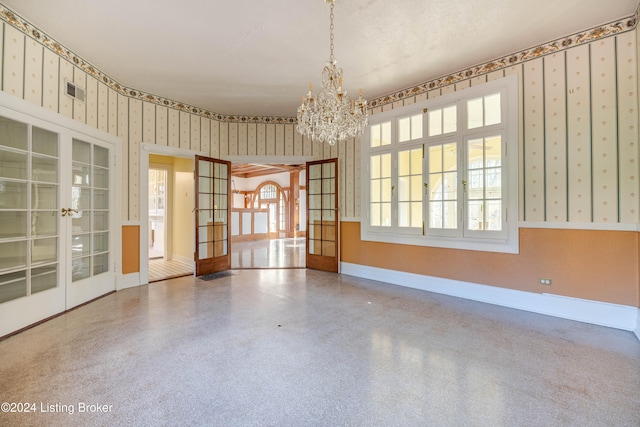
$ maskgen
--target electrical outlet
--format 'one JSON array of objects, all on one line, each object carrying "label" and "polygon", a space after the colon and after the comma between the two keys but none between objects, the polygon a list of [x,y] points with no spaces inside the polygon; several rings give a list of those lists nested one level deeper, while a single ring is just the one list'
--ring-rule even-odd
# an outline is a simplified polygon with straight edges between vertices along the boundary
[{"label": "electrical outlet", "polygon": [[541,278],[539,278],[539,284],[546,285],[551,285],[551,279]]}]

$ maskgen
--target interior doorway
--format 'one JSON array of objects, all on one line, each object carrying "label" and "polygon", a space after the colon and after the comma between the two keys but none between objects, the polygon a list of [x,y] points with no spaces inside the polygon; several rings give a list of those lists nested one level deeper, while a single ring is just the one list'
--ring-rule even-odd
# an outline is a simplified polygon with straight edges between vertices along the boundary
[{"label": "interior doorway", "polygon": [[233,206],[232,213],[232,256],[231,265],[233,269],[262,268],[305,268],[306,228],[306,207],[305,164],[255,163],[233,162],[232,167]]},{"label": "interior doorway", "polygon": [[147,189],[145,214],[142,222],[146,237],[147,282],[150,283],[171,278],[194,274],[193,251],[194,246],[193,219],[194,198],[193,181],[193,175],[194,161],[192,156],[188,157],[154,154],[148,154],[149,162],[148,171],[144,176],[147,180],[145,188]]}]

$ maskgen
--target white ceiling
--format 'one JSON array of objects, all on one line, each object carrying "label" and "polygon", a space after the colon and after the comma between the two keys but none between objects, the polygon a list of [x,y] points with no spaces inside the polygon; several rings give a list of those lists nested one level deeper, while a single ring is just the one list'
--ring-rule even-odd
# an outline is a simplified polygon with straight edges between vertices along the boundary
[{"label": "white ceiling", "polygon": [[[329,5],[322,0],[229,0],[0,0],[4,4],[73,52],[124,86],[226,115],[295,116],[297,107],[310,82],[319,88],[322,67],[329,57]],[[638,6],[638,0],[337,0],[335,6],[335,56],[344,71],[344,87],[353,96],[362,87],[366,99],[373,99],[484,62],[632,15]]]}]

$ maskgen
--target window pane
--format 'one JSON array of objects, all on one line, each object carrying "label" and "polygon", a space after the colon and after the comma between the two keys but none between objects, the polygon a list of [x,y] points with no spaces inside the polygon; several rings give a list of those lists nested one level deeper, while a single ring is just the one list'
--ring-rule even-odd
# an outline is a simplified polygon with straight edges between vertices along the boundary
[{"label": "window pane", "polygon": [[381,200],[384,202],[390,202],[391,200],[391,180],[390,178],[386,178],[381,180],[381,185],[382,195]]},{"label": "window pane", "polygon": [[481,201],[470,201],[468,204],[468,230],[474,230],[479,231],[484,229],[483,224],[484,221],[483,218],[482,206],[483,202]]},{"label": "window pane", "polygon": [[436,146],[429,147],[429,172],[433,173],[442,171],[442,152],[443,148],[441,144]]},{"label": "window pane", "polygon": [[484,195],[484,170],[480,169],[481,170],[469,170],[468,173],[467,191],[469,199],[483,199]]},{"label": "window pane", "polygon": [[411,177],[411,194],[410,199],[415,202],[416,201],[422,200],[422,191],[423,183],[422,176],[421,174],[416,176],[415,175]]},{"label": "window pane", "polygon": [[405,117],[398,120],[398,141],[401,142],[407,141],[411,139],[411,120],[409,117]]},{"label": "window pane", "polygon": [[476,98],[478,99],[469,100],[467,103],[467,111],[468,123],[467,125],[468,129],[472,129],[483,126],[483,98]]},{"label": "window pane", "polygon": [[388,227],[391,226],[391,204],[389,203],[385,203],[382,206],[381,226],[386,226]]},{"label": "window pane", "polygon": [[443,109],[443,133],[448,133],[457,131],[457,107],[454,105]]},{"label": "window pane", "polygon": [[386,122],[381,124],[381,145],[387,145],[391,144],[391,122]]},{"label": "window pane", "polygon": [[411,117],[411,139],[418,139],[422,138],[423,134],[422,129],[422,123],[423,119],[422,118],[422,114],[418,114]]},{"label": "window pane", "polygon": [[371,204],[370,211],[370,224],[373,226],[380,226],[381,224],[381,205],[378,203],[373,203],[375,204]]},{"label": "window pane", "polygon": [[486,203],[486,229],[489,230],[498,231],[502,230],[502,204],[500,200],[488,200]]},{"label": "window pane", "polygon": [[485,146],[486,154],[485,163],[485,167],[492,167],[501,166],[501,160],[502,156],[501,149],[502,145],[500,135],[495,137],[485,138]]},{"label": "window pane", "polygon": [[457,143],[452,143],[443,145],[443,154],[442,152],[443,158],[443,171],[448,171],[457,170]]},{"label": "window pane", "polygon": [[457,229],[457,201],[447,201],[443,203],[443,228],[448,229]]},{"label": "window pane", "polygon": [[381,156],[381,172],[382,172],[381,176],[385,178],[387,177],[391,177],[391,154],[385,154]]},{"label": "window pane", "polygon": [[429,112],[429,120],[428,124],[429,130],[428,132],[429,136],[434,136],[442,134],[442,110],[440,109]]},{"label": "window pane", "polygon": [[411,190],[410,177],[406,176],[402,177],[398,177],[398,201],[409,201],[410,199]]},{"label": "window pane", "polygon": [[380,180],[372,180],[370,184],[371,200],[373,203],[382,201],[381,200]]},{"label": "window pane", "polygon": [[381,133],[380,135],[381,130],[381,126],[378,124],[370,126],[370,147],[377,147],[381,145]]},{"label": "window pane", "polygon": [[500,97],[500,93],[484,97],[485,119],[485,126],[501,123],[501,112]]},{"label": "window pane", "polygon": [[410,212],[410,204],[407,202],[398,202],[398,227],[408,227],[411,221]]},{"label": "window pane", "polygon": [[501,189],[501,168],[491,168],[486,170],[486,189],[485,194],[487,199],[500,199],[502,194]]},{"label": "window pane", "polygon": [[422,227],[422,203],[420,202],[412,202],[411,205],[411,227],[413,227],[417,228]]},{"label": "window pane", "polygon": [[443,185],[442,174],[437,174],[430,174],[429,189],[430,187],[430,200],[443,200]]},{"label": "window pane", "polygon": [[443,180],[442,178],[442,183],[443,199],[448,200],[455,200],[457,197],[457,172],[452,172],[442,173]]},{"label": "window pane", "polygon": [[422,149],[415,149],[411,151],[411,174],[414,175],[418,174],[422,174]]},{"label": "window pane", "polygon": [[370,165],[371,173],[371,178],[374,179],[381,178],[381,168],[380,164],[381,161],[380,156],[372,156],[370,160],[371,166]]},{"label": "window pane", "polygon": [[409,175],[411,170],[411,162],[410,151],[402,151],[398,153],[398,175]]},{"label": "window pane", "polygon": [[435,202],[431,201],[429,205],[430,206],[429,213],[429,227],[438,229],[443,227],[443,221],[442,212],[443,206],[442,202]]}]

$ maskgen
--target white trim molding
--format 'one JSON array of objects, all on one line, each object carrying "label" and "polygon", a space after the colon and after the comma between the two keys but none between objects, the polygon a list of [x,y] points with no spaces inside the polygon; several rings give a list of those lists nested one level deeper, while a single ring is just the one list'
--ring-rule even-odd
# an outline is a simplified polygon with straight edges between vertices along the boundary
[{"label": "white trim molding", "polygon": [[482,302],[572,320],[634,332],[640,341],[640,310],[636,307],[548,294],[539,294],[479,284],[410,273],[342,262],[341,267],[342,274],[384,282],[392,284]]}]

